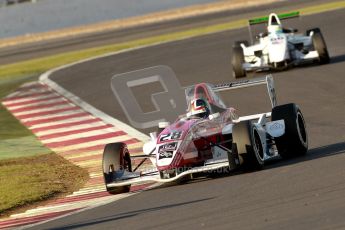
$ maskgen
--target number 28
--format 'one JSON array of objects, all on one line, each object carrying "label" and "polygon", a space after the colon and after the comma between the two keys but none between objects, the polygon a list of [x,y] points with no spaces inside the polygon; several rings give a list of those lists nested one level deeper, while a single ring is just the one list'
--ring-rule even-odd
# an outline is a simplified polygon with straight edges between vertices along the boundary
[{"label": "number 28", "polygon": [[182,134],[182,132],[180,131],[176,131],[178,132],[174,132],[166,134],[162,134],[160,140],[162,142],[172,140],[177,140],[181,138]]}]

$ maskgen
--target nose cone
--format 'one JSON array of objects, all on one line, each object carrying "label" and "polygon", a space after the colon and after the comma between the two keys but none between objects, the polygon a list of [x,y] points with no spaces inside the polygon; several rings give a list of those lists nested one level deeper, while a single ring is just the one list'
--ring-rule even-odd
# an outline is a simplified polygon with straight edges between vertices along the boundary
[{"label": "nose cone", "polygon": [[280,25],[272,25],[267,28],[267,29],[269,33],[269,34],[278,33],[282,33],[282,29]]},{"label": "nose cone", "polygon": [[283,35],[278,35],[276,36],[269,36],[270,41],[268,49],[269,57],[270,62],[272,63],[276,62],[276,63],[284,61],[288,59],[289,59],[289,52],[288,48],[287,41],[286,37]]}]

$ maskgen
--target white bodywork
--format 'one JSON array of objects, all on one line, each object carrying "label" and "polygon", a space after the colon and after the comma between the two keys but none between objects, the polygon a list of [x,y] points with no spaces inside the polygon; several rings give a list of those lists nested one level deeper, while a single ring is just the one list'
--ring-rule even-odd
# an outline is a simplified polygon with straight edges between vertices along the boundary
[{"label": "white bodywork", "polygon": [[311,33],[307,36],[300,34],[295,34],[293,29],[288,31],[282,28],[281,22],[276,14],[270,14],[267,29],[267,33],[261,34],[257,39],[254,45],[248,46],[242,43],[241,46],[243,50],[244,58],[243,68],[247,71],[285,67],[290,64],[297,65],[307,61],[311,61],[320,57],[316,50],[313,50],[312,37],[313,33]]}]

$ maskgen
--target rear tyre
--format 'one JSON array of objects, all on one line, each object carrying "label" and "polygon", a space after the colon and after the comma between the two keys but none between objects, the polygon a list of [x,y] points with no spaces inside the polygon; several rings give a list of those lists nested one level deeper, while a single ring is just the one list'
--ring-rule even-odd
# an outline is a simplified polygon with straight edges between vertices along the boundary
[{"label": "rear tyre", "polygon": [[236,46],[240,47],[242,43],[247,47],[248,45],[249,47],[249,42],[246,40],[242,40],[240,41],[236,41],[234,42],[234,46],[232,47],[236,47]]},{"label": "rear tyre", "polygon": [[243,68],[244,59],[243,48],[239,45],[242,43],[246,43],[241,41],[239,42],[235,42],[233,49],[232,61],[233,73],[234,78],[241,78],[246,77],[246,72]]},{"label": "rear tyre", "polygon": [[233,142],[237,149],[238,154],[242,157],[244,162],[243,165],[245,169],[252,170],[259,170],[263,168],[264,164],[264,156],[263,149],[260,137],[259,132],[255,126],[249,121],[244,121],[237,123],[233,126],[232,136],[233,134]]},{"label": "rear tyre", "polygon": [[327,47],[325,41],[321,32],[319,28],[315,28],[307,31],[308,34],[313,31],[312,42],[315,50],[318,52],[319,56],[319,63],[322,64],[326,64],[330,62],[330,59]]},{"label": "rear tyre", "polygon": [[311,28],[313,29],[308,29],[306,32],[306,36],[310,36],[310,34],[313,30],[314,33],[321,33],[321,30],[318,28]]},{"label": "rear tyre", "polygon": [[304,118],[301,111],[296,104],[290,103],[292,104],[287,104],[274,107],[272,111],[272,121],[279,120],[283,119],[285,124],[285,134],[280,137],[274,138],[278,152],[282,158],[289,158],[299,156],[306,154],[308,147],[308,138]]},{"label": "rear tyre", "polygon": [[128,192],[130,191],[130,185],[126,186],[116,187],[108,187],[107,184],[112,182],[116,179],[117,175],[124,173],[125,171],[132,172],[130,157],[126,143],[110,143],[105,146],[103,154],[103,160],[102,162],[104,179],[107,191],[111,194],[116,194]]}]

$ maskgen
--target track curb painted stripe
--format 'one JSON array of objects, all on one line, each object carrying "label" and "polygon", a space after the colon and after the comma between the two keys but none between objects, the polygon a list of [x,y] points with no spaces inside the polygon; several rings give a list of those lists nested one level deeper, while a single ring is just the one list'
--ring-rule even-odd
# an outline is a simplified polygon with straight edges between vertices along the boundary
[{"label": "track curb painted stripe", "polygon": [[[177,40],[158,43],[140,47],[132,48],[134,49],[129,49],[118,52],[110,53],[112,54],[101,55],[97,57],[91,58],[77,62],[57,68],[47,72],[40,77],[40,81],[46,84],[56,91],[70,99],[73,102],[78,105],[86,111],[90,112],[93,115],[97,117],[102,117],[102,120],[107,121],[107,123],[113,124],[119,127],[123,127],[125,131],[128,127],[131,133],[131,134],[138,135],[138,139],[147,140],[148,137],[144,134],[143,134],[123,123],[94,108],[90,105],[66,90],[61,87],[54,82],[49,79],[50,74],[61,69],[70,67],[76,64],[81,63],[92,60],[117,54],[130,51],[149,47],[154,46],[161,44],[175,42],[181,40],[192,38],[193,37],[183,38]],[[96,206],[89,206],[90,209]],[[34,96],[31,93],[30,96]],[[221,32],[220,30],[216,32]],[[110,201],[105,201],[106,203]],[[198,36],[200,35],[195,35]]]},{"label": "track curb painted stripe", "polygon": [[[102,117],[98,117],[85,110],[54,90],[44,83],[35,82],[33,83],[26,83],[15,92],[7,96],[2,103],[18,120],[32,130],[43,144],[54,151],[61,156],[80,167],[87,169],[90,178],[84,186],[79,190],[68,196],[48,202],[46,205],[25,211],[0,220],[0,228],[26,227],[41,223],[43,221],[59,218],[66,215],[70,215],[78,211],[104,204],[135,194],[134,192],[150,187],[153,184],[135,185],[132,186],[131,193],[125,195],[119,195],[111,196],[105,190],[103,179],[103,175],[101,167],[102,163],[102,150],[107,142],[122,141],[128,143],[128,146],[133,155],[142,153],[138,149],[144,143],[136,138],[138,132],[132,131],[132,135],[123,130],[120,123],[116,122],[117,125],[107,123]],[[55,103],[57,98],[66,104],[66,108],[61,110],[59,103]],[[52,114],[45,112],[38,112],[45,110],[47,103],[50,107],[49,110]],[[36,101],[26,100],[36,94]],[[77,113],[69,113],[69,109],[77,110]],[[148,163],[144,166],[150,168],[153,166]],[[55,96],[46,98],[46,94]],[[97,115],[97,111],[92,111]],[[133,164],[138,164],[134,160]],[[77,118],[78,122],[74,122]]]},{"label": "track curb painted stripe", "polygon": [[[48,71],[48,72],[44,73],[39,77],[39,81],[47,85],[54,90],[60,94],[67,98],[72,102],[91,114],[109,124],[112,124],[122,130],[124,130],[130,135],[143,142],[149,141],[149,136],[142,133],[128,125],[108,115],[92,106],[78,97],[72,93],[68,91],[50,79],[49,80],[49,76],[55,72],[72,66],[78,64],[93,60],[99,58],[109,56],[109,55],[104,55],[80,61],[59,67]],[[127,50],[121,52],[127,52],[132,49]]]}]

